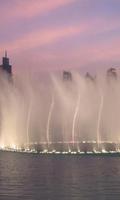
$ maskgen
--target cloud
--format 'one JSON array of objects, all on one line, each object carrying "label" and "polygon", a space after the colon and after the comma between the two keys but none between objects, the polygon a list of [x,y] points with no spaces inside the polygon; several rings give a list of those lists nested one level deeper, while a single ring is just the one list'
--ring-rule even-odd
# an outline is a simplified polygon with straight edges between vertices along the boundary
[{"label": "cloud", "polygon": [[38,15],[41,15],[48,12],[52,11],[56,9],[70,4],[76,1],[77,0],[23,0],[25,1],[17,0],[12,0],[7,3],[1,6],[0,11],[0,18],[2,19],[1,22],[2,23],[8,22],[12,20],[16,20],[15,21],[22,18],[22,19],[26,18],[30,18],[34,17]]},{"label": "cloud", "polygon": [[12,53],[9,53],[13,56],[12,61],[15,60],[14,63],[14,70],[18,71],[19,70],[23,71],[23,68],[27,67],[25,68],[31,69],[36,71],[43,70],[54,70],[54,69],[58,70],[62,70],[67,68],[71,70],[72,69],[78,69],[82,68],[82,70],[85,66],[85,71],[88,70],[95,68],[102,68],[114,66],[119,66],[120,50],[120,40],[119,38],[115,39],[114,37],[114,39],[110,41],[106,41],[103,45],[103,43],[92,43],[92,40],[88,45],[86,42],[86,45],[82,44],[78,47],[75,46],[71,48],[68,48],[68,46],[64,46],[61,49],[57,48],[55,50],[45,49],[40,48],[36,50],[24,51]]},{"label": "cloud", "polygon": [[[21,37],[5,43],[1,45],[1,49],[7,49],[11,55],[17,55],[18,61],[16,60],[17,66],[22,65],[21,59],[23,56],[24,49],[26,55],[25,59],[25,63],[28,62],[27,59],[30,58],[29,66],[35,65],[35,63],[43,63],[41,67],[44,65],[49,66],[53,66],[53,68],[57,66],[57,61],[61,66],[68,66],[71,68],[78,67],[84,65],[89,65],[89,63],[93,63],[97,62],[100,63],[101,61],[105,62],[112,59],[114,60],[119,58],[120,47],[120,43],[119,36],[115,37],[115,35],[110,36],[109,31],[116,29],[119,25],[118,21],[108,21],[104,19],[99,19],[99,18],[91,21],[87,20],[75,25],[53,27],[49,28],[35,30],[31,32],[24,33]],[[63,46],[62,50],[56,43],[62,40]],[[70,43],[74,41],[77,41],[77,45],[72,44],[72,47]],[[69,46],[65,44],[66,38],[69,42]],[[47,50],[46,45],[50,47],[51,51]],[[104,36],[104,33],[108,33],[108,37]],[[34,48],[39,48],[38,53]],[[103,35],[100,39],[99,35],[101,34]],[[42,47],[45,47],[43,53]],[[89,41],[85,40],[89,37]],[[18,54],[21,54],[20,59]],[[56,50],[54,50],[53,45]]]},{"label": "cloud", "polygon": [[22,50],[27,49],[25,50],[32,48],[38,47],[40,46],[54,43],[58,41],[62,38],[68,38],[74,35],[79,33],[81,30],[79,26],[67,26],[69,27],[64,27],[58,28],[60,27],[55,27],[51,29],[47,29],[34,31],[26,34],[20,38],[17,39],[11,42],[4,43],[1,47],[1,48],[5,48],[9,50],[9,51],[14,50],[12,51],[18,50]]},{"label": "cloud", "polygon": [[[107,22],[107,20],[103,20],[98,18],[99,19],[91,20],[93,21],[85,20],[83,21],[78,24],[72,24],[72,25],[56,27],[51,26],[51,28],[47,28],[34,30],[30,32],[23,33],[21,36],[16,39],[14,39],[11,41],[1,43],[1,49],[7,49],[10,51],[20,50],[34,48],[46,45],[52,44],[62,39],[68,38],[68,39],[72,36],[76,35],[76,36],[78,39],[78,41],[84,37],[84,44],[86,44],[85,37],[87,38],[88,37],[92,39],[96,37],[97,35],[102,34],[103,34],[108,31],[108,32],[115,29],[119,27],[119,24],[117,20],[115,23],[111,21]],[[97,43],[99,43],[99,41],[97,38]]]}]

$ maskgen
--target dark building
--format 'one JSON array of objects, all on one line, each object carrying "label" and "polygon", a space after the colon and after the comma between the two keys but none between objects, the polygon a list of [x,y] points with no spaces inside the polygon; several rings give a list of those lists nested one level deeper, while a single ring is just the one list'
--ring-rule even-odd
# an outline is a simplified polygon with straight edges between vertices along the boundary
[{"label": "dark building", "polygon": [[5,51],[5,55],[2,59],[2,65],[0,65],[0,69],[4,70],[6,72],[11,75],[12,73],[12,67],[9,63],[9,58],[7,56],[7,51]]},{"label": "dark building", "polygon": [[71,72],[67,71],[63,71],[63,80],[66,81],[72,81],[72,76]]},{"label": "dark building", "polygon": [[117,73],[115,68],[111,68],[107,70],[107,78],[110,79],[117,79]]},{"label": "dark building", "polygon": [[95,81],[95,79],[88,71],[85,75],[85,77],[86,79],[91,81]]}]

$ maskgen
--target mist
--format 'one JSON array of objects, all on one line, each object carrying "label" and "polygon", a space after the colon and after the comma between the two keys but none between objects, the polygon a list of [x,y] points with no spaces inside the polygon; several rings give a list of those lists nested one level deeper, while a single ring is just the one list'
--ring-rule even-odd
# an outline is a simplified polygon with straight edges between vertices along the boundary
[{"label": "mist", "polygon": [[[100,74],[93,78],[81,75],[77,72],[74,71],[67,75],[68,77],[64,77],[64,74],[56,74],[52,73],[48,75],[47,79],[43,79],[42,75],[38,78],[33,74],[26,74],[14,75],[10,81],[7,75],[2,73],[0,75],[0,147],[13,147],[26,145],[39,144],[43,147],[47,145],[56,143],[60,144],[76,144],[89,142],[90,143],[96,143],[96,144],[109,142],[118,143],[120,140],[120,79],[119,74],[116,78],[105,74]],[[68,78],[71,74],[71,79]]]}]

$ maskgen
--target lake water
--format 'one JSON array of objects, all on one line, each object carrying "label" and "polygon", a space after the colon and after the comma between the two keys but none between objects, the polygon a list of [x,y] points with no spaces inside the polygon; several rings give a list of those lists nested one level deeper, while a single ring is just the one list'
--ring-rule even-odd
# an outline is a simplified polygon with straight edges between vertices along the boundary
[{"label": "lake water", "polygon": [[97,200],[120,200],[120,156],[100,156],[60,155],[37,155],[20,153],[4,152],[0,152],[0,200]]}]

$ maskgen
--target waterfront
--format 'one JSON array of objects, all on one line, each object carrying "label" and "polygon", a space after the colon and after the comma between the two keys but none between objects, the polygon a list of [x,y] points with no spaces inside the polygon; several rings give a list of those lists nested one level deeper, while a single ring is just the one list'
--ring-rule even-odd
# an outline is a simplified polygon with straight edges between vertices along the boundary
[{"label": "waterfront", "polygon": [[26,200],[40,200],[38,199],[47,200],[79,200],[95,200],[97,199],[102,200],[106,199],[113,200],[118,200],[120,195],[120,156],[94,156],[86,155],[82,156],[78,155],[48,155],[30,154],[7,152],[0,152],[0,200],[17,200],[21,199]]}]

